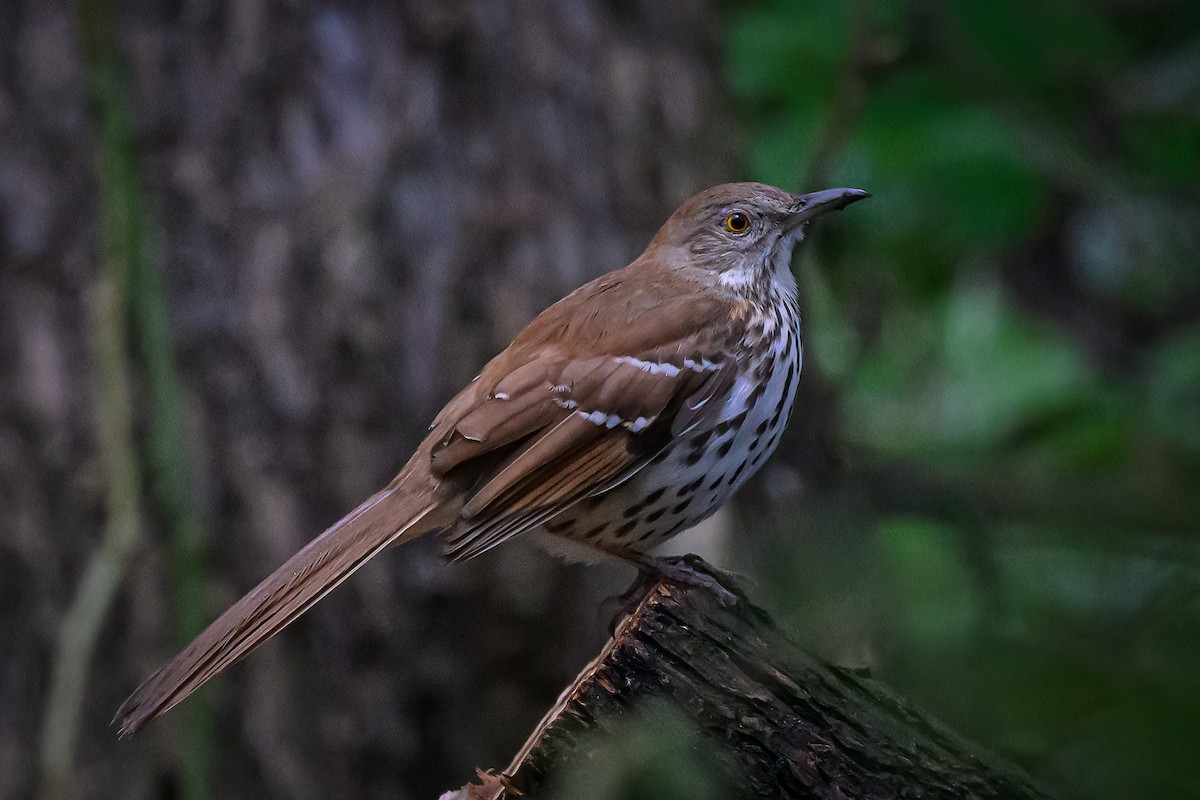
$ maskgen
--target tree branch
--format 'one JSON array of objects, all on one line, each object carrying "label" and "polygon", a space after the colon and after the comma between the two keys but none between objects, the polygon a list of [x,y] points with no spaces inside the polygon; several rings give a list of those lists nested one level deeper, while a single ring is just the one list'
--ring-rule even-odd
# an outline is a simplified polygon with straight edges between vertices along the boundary
[{"label": "tree branch", "polygon": [[608,644],[563,693],[504,772],[443,796],[443,800],[471,800],[543,796],[547,777],[568,760],[595,750],[603,738],[612,736],[632,709],[656,700],[680,711],[709,745],[717,770],[744,796],[868,800],[888,798],[999,798],[1018,800],[1049,797],[1020,770],[983,751],[937,723],[877,681],[815,659],[789,641],[763,611],[700,560],[687,557],[700,576],[710,576],[733,595],[661,577],[635,590],[632,611],[621,620]]}]

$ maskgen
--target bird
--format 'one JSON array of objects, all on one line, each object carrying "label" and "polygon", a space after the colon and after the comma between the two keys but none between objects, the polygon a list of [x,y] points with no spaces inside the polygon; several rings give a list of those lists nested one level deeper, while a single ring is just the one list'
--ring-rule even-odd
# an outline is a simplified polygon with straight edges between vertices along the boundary
[{"label": "bird", "polygon": [[789,419],[803,362],[796,283],[791,270],[792,253],[813,218],[871,196],[861,189],[837,188],[796,195],[758,182],[715,185],[685,201],[660,228],[643,253],[628,265],[589,282],[544,310],[436,415],[423,441],[392,481],[306,545],[214,621],[183,650],[139,686],[116,712],[121,737],[139,730],[289,624],[379,552],[427,533],[440,533],[449,560],[471,559],[519,536],[536,538],[560,554],[620,557],[649,572],[667,569],[650,551],[714,513],[772,454]]}]

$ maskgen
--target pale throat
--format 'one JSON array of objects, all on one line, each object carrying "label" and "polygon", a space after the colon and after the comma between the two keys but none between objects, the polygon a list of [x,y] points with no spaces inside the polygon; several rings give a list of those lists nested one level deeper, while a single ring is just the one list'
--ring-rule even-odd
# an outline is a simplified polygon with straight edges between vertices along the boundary
[{"label": "pale throat", "polygon": [[778,297],[795,302],[797,288],[791,265],[793,249],[803,237],[802,232],[787,235],[767,252],[764,257],[722,272],[717,282],[740,298],[758,305],[771,302]]}]

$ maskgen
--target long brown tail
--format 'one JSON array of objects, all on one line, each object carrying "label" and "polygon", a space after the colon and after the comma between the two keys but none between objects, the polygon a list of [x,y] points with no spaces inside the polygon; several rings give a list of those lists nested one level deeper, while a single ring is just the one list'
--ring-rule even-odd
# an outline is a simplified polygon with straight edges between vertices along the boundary
[{"label": "long brown tail", "polygon": [[113,721],[120,723],[120,736],[128,736],[180,702],[188,695],[289,624],[379,552],[389,546],[415,537],[436,525],[422,523],[440,504],[426,497],[415,497],[400,484],[376,493],[302,549],[212,623],[194,641],[148,679],[122,704]]}]

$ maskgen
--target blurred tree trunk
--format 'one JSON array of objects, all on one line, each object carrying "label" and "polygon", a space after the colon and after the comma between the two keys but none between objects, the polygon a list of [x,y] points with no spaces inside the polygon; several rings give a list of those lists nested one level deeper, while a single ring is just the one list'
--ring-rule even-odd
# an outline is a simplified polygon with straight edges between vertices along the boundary
[{"label": "blurred tree trunk", "polygon": [[[151,236],[148,261],[161,271],[183,389],[193,496],[207,531],[206,611],[215,613],[396,470],[437,406],[541,308],[587,279],[628,262],[678,200],[706,184],[729,178],[733,151],[720,89],[715,18],[701,0],[366,3],[334,6],[129,0],[116,6]],[[604,636],[593,593],[580,593],[569,571],[519,547],[461,568],[440,566],[433,543],[420,543],[383,559],[216,686],[216,796],[430,796],[508,753]],[[27,0],[0,9],[0,451],[0,640],[10,643],[0,670],[0,796],[27,795],[56,626],[103,526],[105,476],[97,459],[90,329],[98,249],[95,136],[85,101],[85,69],[70,3]],[[159,797],[177,788],[190,747],[171,718],[122,746],[105,725],[121,698],[175,648],[177,634],[162,509],[148,502],[148,525],[114,619],[105,626],[91,671],[80,743],[76,797]],[[144,381],[135,390],[135,411],[146,428]]]}]

